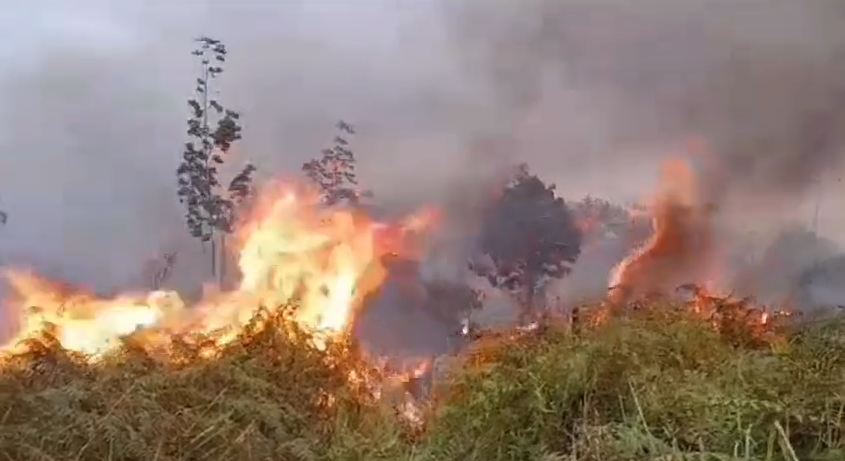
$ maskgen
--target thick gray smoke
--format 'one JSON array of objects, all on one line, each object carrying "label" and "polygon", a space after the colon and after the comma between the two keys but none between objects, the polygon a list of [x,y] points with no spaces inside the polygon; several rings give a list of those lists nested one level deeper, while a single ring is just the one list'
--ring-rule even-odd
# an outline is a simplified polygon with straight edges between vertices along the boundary
[{"label": "thick gray smoke", "polygon": [[[716,205],[717,239],[725,260],[741,249],[766,253],[752,264],[740,280],[754,279],[755,293],[768,300],[787,297],[780,287],[798,285],[798,280],[818,258],[819,245],[804,245],[778,238],[782,228],[799,223],[841,241],[842,213],[831,205],[831,199],[842,193],[840,178],[845,154],[845,78],[845,9],[841,2],[825,1],[796,2],[685,2],[654,0],[637,2],[553,1],[526,2],[457,3],[452,10],[453,28],[468,68],[491,83],[504,110],[496,113],[513,128],[513,142],[521,156],[536,161],[540,171],[559,181],[560,190],[573,195],[580,185],[567,179],[594,172],[593,164],[602,164],[601,175],[624,186],[653,180],[642,168],[654,169],[662,156],[687,157],[698,171],[703,205]],[[601,295],[607,271],[627,250],[611,239],[586,249],[572,275],[558,286],[566,300]],[[773,261],[772,248],[791,257]],[[613,196],[618,186],[595,192]],[[544,151],[546,155],[536,159],[532,154]]]},{"label": "thick gray smoke", "polygon": [[524,2],[457,3],[452,17],[455,31],[470,66],[497,84],[499,98],[514,110],[502,114],[524,132],[542,135],[520,139],[531,148],[534,140],[559,155],[548,155],[545,163],[559,172],[564,166],[558,158],[564,150],[583,149],[571,133],[601,129],[606,145],[589,145],[603,161],[611,157],[618,164],[625,153],[638,146],[662,146],[664,154],[679,154],[668,149],[674,141],[681,148],[690,141],[702,140],[711,147],[700,161],[710,168],[707,184],[723,193],[727,187],[758,194],[791,195],[814,182],[825,169],[841,165],[845,119],[845,29],[845,5],[835,1],[783,2],[688,2],[649,0],[639,2],[547,1]]},{"label": "thick gray smoke", "polygon": [[[840,1],[757,2],[649,0],[636,2],[571,0],[502,1],[220,2],[139,2],[8,2],[0,7],[0,26],[8,38],[0,44],[0,209],[9,212],[9,225],[0,228],[0,256],[5,262],[31,265],[42,272],[91,285],[103,291],[145,283],[140,273],[145,261],[166,251],[180,250],[175,285],[192,288],[208,275],[197,269],[204,260],[197,244],[187,237],[175,191],[174,172],[184,138],[184,122],[196,68],[190,54],[193,38],[204,33],[225,40],[230,52],[221,95],[227,105],[242,112],[245,139],[235,149],[233,162],[252,160],[264,175],[297,174],[300,165],[331,141],[334,121],[340,117],[358,125],[353,147],[360,160],[361,179],[385,209],[405,211],[428,202],[443,204],[459,218],[474,217],[485,190],[504,165],[523,160],[570,200],[590,193],[622,203],[642,198],[651,191],[661,157],[690,154],[690,146],[707,146],[694,156],[734,232],[760,231],[768,242],[786,222],[810,222],[817,196],[822,204],[818,227],[833,240],[845,241],[845,217],[830,201],[845,191],[838,179],[845,119],[845,9]],[[473,219],[450,219],[442,257],[424,267],[424,274],[452,274],[462,262]]]}]

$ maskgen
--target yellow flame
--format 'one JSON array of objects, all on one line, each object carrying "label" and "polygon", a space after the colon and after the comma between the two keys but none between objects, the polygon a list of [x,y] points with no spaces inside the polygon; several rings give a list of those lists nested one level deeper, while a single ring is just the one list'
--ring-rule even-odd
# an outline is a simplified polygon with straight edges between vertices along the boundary
[{"label": "yellow flame", "polygon": [[172,296],[164,292],[152,292],[147,295],[124,295],[111,299],[98,299],[91,295],[78,290],[66,292],[56,285],[25,272],[7,271],[5,275],[25,309],[18,309],[18,332],[7,344],[6,349],[19,349],[19,343],[27,338],[34,337],[48,325],[55,327],[56,339],[67,349],[96,356],[119,344],[119,338],[156,324],[166,315],[181,308],[181,302],[173,303]]},{"label": "yellow flame", "polygon": [[317,346],[322,348],[326,339],[348,331],[365,296],[381,284],[387,272],[380,262],[383,254],[401,251],[401,241],[407,230],[422,231],[435,215],[429,212],[415,216],[398,226],[378,224],[356,210],[321,207],[316,194],[276,185],[265,192],[257,203],[254,213],[238,230],[240,283],[235,290],[208,295],[192,309],[187,309],[177,293],[163,291],[101,299],[77,289],[69,290],[25,272],[7,271],[6,276],[15,295],[5,306],[18,314],[17,334],[0,346],[0,351],[22,349],[21,341],[38,335],[49,323],[64,348],[97,356],[119,345],[122,338],[140,329],[165,329],[180,332],[224,332],[216,337],[219,344],[233,339],[259,307],[274,308],[299,301],[294,317],[301,326],[314,332]]}]

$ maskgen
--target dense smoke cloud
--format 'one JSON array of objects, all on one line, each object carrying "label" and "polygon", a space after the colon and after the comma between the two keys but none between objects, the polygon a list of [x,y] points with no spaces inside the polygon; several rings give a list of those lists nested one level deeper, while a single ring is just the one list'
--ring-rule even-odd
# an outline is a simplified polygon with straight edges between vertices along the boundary
[{"label": "dense smoke cloud", "polygon": [[[479,204],[505,165],[524,160],[569,200],[592,194],[623,203],[644,198],[654,185],[660,159],[671,155],[692,156],[710,199],[721,202],[723,219],[738,233],[779,228],[786,222],[810,216],[808,187],[821,177],[825,182],[824,199],[842,191],[835,172],[841,163],[845,99],[845,10],[839,1],[780,2],[566,1],[499,2],[120,2],[42,2],[3,7],[10,37],[0,50],[4,70],[0,78],[0,208],[9,212],[9,225],[0,230],[0,253],[7,262],[28,263],[42,271],[107,290],[138,283],[143,261],[164,251],[181,250],[176,285],[194,286],[206,275],[194,270],[204,259],[185,231],[174,179],[195,70],[189,54],[194,36],[208,34],[225,40],[231,52],[221,94],[227,105],[242,112],[245,138],[235,151],[233,162],[252,160],[265,176],[298,173],[298,167],[331,140],[334,121],[341,117],[358,125],[353,147],[360,159],[361,180],[375,192],[379,206],[387,211],[408,210],[428,201],[443,204],[449,219],[441,257],[424,267],[424,273],[449,274],[463,261]],[[826,205],[820,222],[831,238],[842,240],[845,216]]]},{"label": "dense smoke cloud", "polygon": [[[558,179],[562,190],[570,194],[579,187],[568,181],[597,162],[606,165],[602,175],[629,186],[639,181],[641,198],[654,198],[642,184],[653,179],[653,173],[642,173],[643,164],[654,172],[663,157],[686,158],[697,171],[697,202],[683,205],[692,213],[711,216],[713,245],[708,251],[674,252],[652,261],[641,261],[642,268],[669,264],[676,280],[665,280],[652,270],[633,271],[649,279],[640,289],[686,281],[715,281],[723,288],[738,284],[733,264],[737,253],[789,246],[790,261],[756,260],[740,280],[773,278],[793,285],[815,260],[818,247],[793,245],[776,237],[785,225],[812,223],[813,207],[842,192],[838,173],[845,155],[845,32],[839,25],[845,17],[845,8],[838,2],[678,2],[651,0],[636,3],[571,1],[495,2],[494,6],[458,3],[452,10],[453,33],[461,44],[468,70],[495,86],[503,120],[515,127],[512,138],[520,155],[536,161],[542,171]],[[585,253],[571,277],[560,284],[564,299],[577,299],[591,292],[600,297],[599,282],[619,241],[608,241]],[[705,275],[681,267],[680,261],[691,257],[702,267],[706,258],[722,262],[720,270]],[[828,206],[821,227],[838,240],[831,225],[841,226],[841,212]],[[755,293],[768,300],[785,298],[773,288],[784,283],[754,283]],[[682,235],[687,242],[708,223],[700,223]],[[616,193],[612,186],[597,194]]]},{"label": "dense smoke cloud", "polygon": [[559,128],[559,151],[570,149],[571,124],[601,129],[610,148],[600,156],[618,161],[625,146],[652,145],[667,147],[673,143],[697,138],[710,146],[702,161],[710,169],[708,183],[714,191],[724,192],[727,187],[768,194],[790,194],[818,179],[819,173],[841,162],[845,119],[845,32],[840,26],[845,16],[841,2],[685,2],[650,0],[640,2],[541,1],[524,3],[504,2],[467,6],[459,2],[452,17],[456,36],[463,43],[470,66],[496,83],[501,102],[510,108],[511,122],[524,125],[530,118],[535,130],[547,133],[544,142]]}]

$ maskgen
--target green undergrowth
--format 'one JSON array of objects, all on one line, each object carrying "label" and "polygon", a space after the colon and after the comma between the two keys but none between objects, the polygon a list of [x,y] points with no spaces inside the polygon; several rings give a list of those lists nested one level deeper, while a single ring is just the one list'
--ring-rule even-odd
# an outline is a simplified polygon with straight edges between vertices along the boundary
[{"label": "green undergrowth", "polygon": [[741,346],[699,320],[665,309],[655,309],[612,320],[597,328],[577,334],[553,326],[540,334],[482,339],[461,358],[446,378],[439,379],[424,432],[412,434],[391,409],[366,397],[365,391],[349,386],[349,372],[362,366],[348,344],[334,344],[326,354],[308,346],[307,335],[275,319],[256,322],[251,330],[212,359],[202,359],[195,346],[184,346],[170,362],[162,363],[129,345],[97,365],[90,365],[50,344],[49,337],[30,356],[8,359],[0,376],[0,460],[395,460],[399,461],[474,460],[612,461],[625,460],[845,460],[845,322],[836,318],[781,333],[780,341]]},{"label": "green undergrowth", "polygon": [[470,366],[452,380],[431,422],[421,460],[581,460],[585,461],[694,459],[699,460],[844,460],[845,398],[845,326],[840,320],[804,327],[801,331],[783,332],[782,340],[752,348],[740,348],[699,320],[663,309],[612,320],[598,329],[576,336],[555,328],[538,337],[504,342],[468,359]]}]

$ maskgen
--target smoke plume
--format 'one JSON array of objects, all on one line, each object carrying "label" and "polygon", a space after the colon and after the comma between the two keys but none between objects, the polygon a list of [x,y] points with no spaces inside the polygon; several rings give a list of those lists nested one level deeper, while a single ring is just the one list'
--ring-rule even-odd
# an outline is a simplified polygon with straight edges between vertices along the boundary
[{"label": "smoke plume", "polygon": [[845,215],[829,205],[845,188],[837,181],[842,164],[845,117],[845,7],[836,0],[793,2],[593,1],[275,2],[89,2],[27,2],[2,6],[3,30],[11,35],[0,46],[4,72],[0,76],[0,208],[9,213],[9,223],[0,228],[0,255],[5,263],[21,264],[105,291],[146,283],[140,274],[146,260],[174,250],[180,253],[171,284],[188,291],[207,278],[201,247],[187,236],[176,195],[174,173],[185,136],[184,120],[196,70],[190,55],[193,37],[206,34],[222,39],[230,50],[220,98],[243,115],[244,141],[235,147],[233,163],[253,161],[265,177],[298,173],[300,165],[331,141],[334,122],[340,117],[357,125],[352,147],[359,159],[360,178],[386,213],[404,212],[424,203],[441,204],[447,216],[440,257],[423,265],[422,273],[459,278],[466,254],[471,254],[478,207],[504,167],[524,160],[569,200],[592,194],[624,204],[649,198],[665,157],[683,158],[691,164],[699,184],[696,209],[713,209],[714,240],[765,246],[787,225],[811,222],[816,203],[822,206],[816,228],[833,241],[845,241]]}]

